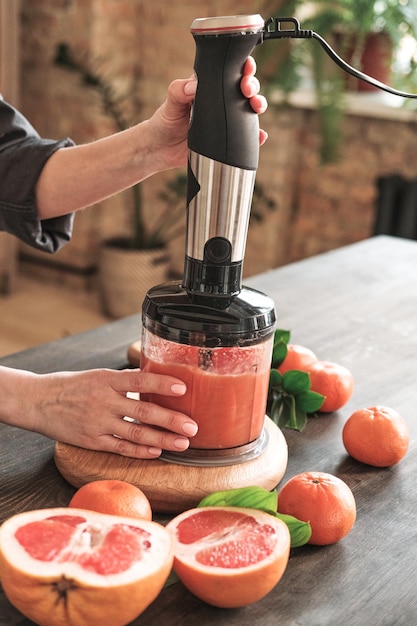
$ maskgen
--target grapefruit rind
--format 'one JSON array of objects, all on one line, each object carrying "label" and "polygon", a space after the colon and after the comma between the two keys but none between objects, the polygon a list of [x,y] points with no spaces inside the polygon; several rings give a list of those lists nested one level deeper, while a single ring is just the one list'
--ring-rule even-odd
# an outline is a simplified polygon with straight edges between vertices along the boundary
[{"label": "grapefruit rind", "polygon": [[[268,513],[259,510],[236,507],[203,507],[184,512],[168,523],[167,527],[174,539],[174,570],[184,585],[195,595],[204,601],[215,606],[225,608],[234,608],[251,604],[259,600],[272,590],[280,580],[288,563],[290,548],[290,535],[286,524]],[[184,543],[180,540],[182,524],[194,516],[198,523],[198,518],[211,510],[218,521],[217,529],[208,525],[206,536],[195,534],[195,541]],[[235,553],[240,550],[244,553],[243,563],[239,566],[208,564],[207,553],[223,554],[222,560],[227,563],[228,552]],[[255,535],[251,535],[251,531],[244,522],[245,517],[252,520]],[[247,555],[253,547],[254,554],[252,561],[247,563]],[[237,518],[241,514],[244,527],[240,528]],[[222,516],[225,521],[222,529]],[[262,549],[257,552],[259,545]]]},{"label": "grapefruit rind", "polygon": [[[103,626],[124,626],[144,611],[160,592],[170,573],[173,561],[173,543],[169,534],[163,526],[154,522],[108,515],[85,510],[66,507],[25,512],[9,518],[0,528],[0,577],[3,589],[10,602],[28,618],[45,626],[84,626],[88,623],[99,623]],[[74,547],[73,560],[53,561],[42,561],[32,558],[16,538],[16,532],[26,525],[47,519],[64,517],[69,515],[84,518],[89,526],[89,530],[95,533],[92,550],[100,543],[100,532],[104,535],[110,528],[128,526],[134,533],[137,528],[142,542],[145,537],[147,548],[141,550],[140,560],[133,563],[119,573],[104,575],[85,569],[77,560],[77,555],[88,552],[87,544],[82,547],[82,542],[89,542],[84,538],[78,541],[81,528],[76,531],[73,540]]]}]

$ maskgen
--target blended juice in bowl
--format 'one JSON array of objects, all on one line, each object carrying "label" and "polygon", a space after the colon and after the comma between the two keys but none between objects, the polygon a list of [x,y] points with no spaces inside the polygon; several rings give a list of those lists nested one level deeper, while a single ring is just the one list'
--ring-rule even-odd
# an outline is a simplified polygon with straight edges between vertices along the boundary
[{"label": "blended juice in bowl", "polygon": [[247,347],[231,347],[205,348],[175,343],[148,333],[145,341],[142,346],[141,369],[144,371],[171,375],[183,380],[187,387],[186,395],[178,397],[170,397],[157,394],[141,394],[142,399],[185,413],[194,419],[199,427],[198,434],[190,439],[190,448],[211,449],[230,448],[247,444],[259,437],[262,431],[265,417],[270,372],[272,337],[269,341]]}]

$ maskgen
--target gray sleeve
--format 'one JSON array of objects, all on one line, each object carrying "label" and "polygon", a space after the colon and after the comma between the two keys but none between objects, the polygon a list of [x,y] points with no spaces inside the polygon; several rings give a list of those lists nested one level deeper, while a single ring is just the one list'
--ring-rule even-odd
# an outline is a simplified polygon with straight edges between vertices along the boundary
[{"label": "gray sleeve", "polygon": [[74,215],[70,215],[44,220],[38,219],[35,195],[35,185],[46,162],[57,149],[75,145],[70,139],[55,141],[41,138],[31,125],[20,113],[0,99],[0,230],[8,232],[35,248],[51,253],[55,252],[71,239]]}]

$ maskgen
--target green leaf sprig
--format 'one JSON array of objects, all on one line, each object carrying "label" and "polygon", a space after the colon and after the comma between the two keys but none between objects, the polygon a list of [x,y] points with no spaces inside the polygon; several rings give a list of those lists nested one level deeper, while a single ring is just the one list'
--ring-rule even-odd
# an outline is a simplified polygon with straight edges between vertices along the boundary
[{"label": "green leaf sprig", "polygon": [[320,409],[326,397],[311,390],[311,381],[308,373],[297,370],[289,370],[282,375],[277,369],[284,360],[287,354],[287,347],[290,337],[290,332],[285,330],[277,329],[274,336],[274,343],[272,356],[268,400],[268,416],[281,428],[285,427],[301,431],[305,428],[309,414],[313,414]]},{"label": "green leaf sprig", "polygon": [[281,514],[277,512],[278,497],[276,490],[270,491],[258,486],[249,486],[240,488],[218,491],[208,495],[199,502],[198,507],[217,506],[226,506],[256,509],[266,512],[283,521],[289,529],[291,541],[291,548],[299,547],[307,543],[311,536],[311,527],[309,523],[301,521],[289,515]]}]

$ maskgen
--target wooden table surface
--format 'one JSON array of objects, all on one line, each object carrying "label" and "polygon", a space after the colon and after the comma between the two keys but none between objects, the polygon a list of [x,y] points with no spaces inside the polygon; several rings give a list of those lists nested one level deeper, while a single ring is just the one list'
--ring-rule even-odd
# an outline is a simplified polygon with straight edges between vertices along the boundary
[{"label": "wooden table surface", "polygon": [[[284,578],[269,595],[259,602],[243,609],[229,610],[213,608],[196,599],[178,583],[164,589],[156,601],[133,623],[139,625],[181,626],[188,624],[202,626],[214,623],[218,625],[307,626],[411,626],[417,624],[417,289],[417,242],[381,236],[268,272],[246,281],[247,285],[261,290],[274,298],[277,307],[279,327],[291,330],[293,342],[309,346],[319,358],[342,363],[352,371],[356,384],[352,399],[340,412],[309,419],[305,432],[285,431],[289,449],[289,463],[283,482],[295,474],[307,470],[329,471],[346,481],[355,495],[358,511],[356,524],[350,534],[337,544],[325,547],[307,546],[293,550]],[[18,512],[42,507],[66,505],[74,491],[56,470],[53,459],[54,442],[35,434],[0,425],[0,520]],[[140,316],[136,315],[93,330],[3,358],[1,364],[40,372],[85,369],[101,366],[120,368],[125,366],[127,346],[140,337]],[[392,406],[406,418],[411,432],[410,448],[405,458],[394,468],[379,469],[360,464],[349,457],[343,448],[341,433],[344,422],[353,410],[376,404]],[[26,626],[32,623],[20,615],[0,592],[0,626]]]}]

